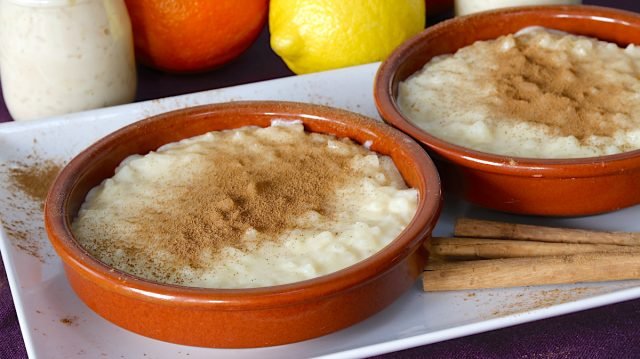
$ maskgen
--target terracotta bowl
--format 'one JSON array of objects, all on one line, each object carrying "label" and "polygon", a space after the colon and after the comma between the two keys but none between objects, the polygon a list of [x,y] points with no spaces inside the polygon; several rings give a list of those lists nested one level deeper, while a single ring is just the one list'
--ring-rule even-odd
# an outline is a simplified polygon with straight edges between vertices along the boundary
[{"label": "terracotta bowl", "polygon": [[375,78],[374,95],[378,110],[383,119],[419,141],[432,155],[441,173],[445,192],[451,191],[481,206],[511,213],[561,216],[584,215],[610,211],[640,203],[640,150],[621,154],[581,159],[544,159],[516,158],[480,152],[452,144],[437,138],[414,125],[402,115],[396,102],[399,83],[420,69],[434,56],[451,53],[478,40],[487,40],[515,32],[525,27],[537,25],[601,39],[625,46],[631,43],[640,43],[640,14],[598,7],[584,6],[549,6],[516,8],[481,13],[449,20],[429,28],[400,46],[381,66]]},{"label": "terracotta bowl", "polygon": [[[389,126],[347,111],[314,105],[283,102],[237,102],[197,107],[166,113],[127,126],[101,139],[74,158],[62,171],[52,186],[45,207],[45,224],[51,242],[63,261],[64,269],[74,291],[93,310],[106,319],[124,328],[149,337],[186,345],[233,348],[267,346],[296,342],[330,333],[358,322],[386,307],[415,283],[426,262],[427,254],[422,245],[429,238],[439,214],[441,202],[439,177],[434,165],[421,147],[407,136]],[[419,190],[418,211],[408,226],[394,241],[370,258],[332,274],[291,284],[263,288],[230,290],[197,288],[161,284],[139,278],[111,268],[93,257],[79,245],[71,231],[70,225],[89,190],[114,174],[114,169],[126,157],[133,154],[145,154],[165,144],[212,131],[252,125],[267,127],[273,119],[301,120],[308,131],[348,137],[359,143],[372,140],[371,149],[392,158],[408,185]]]}]

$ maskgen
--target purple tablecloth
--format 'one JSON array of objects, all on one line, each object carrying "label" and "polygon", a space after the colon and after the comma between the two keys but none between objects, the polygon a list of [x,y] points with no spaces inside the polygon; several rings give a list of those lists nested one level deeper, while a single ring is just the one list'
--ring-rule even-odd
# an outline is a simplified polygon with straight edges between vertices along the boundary
[{"label": "purple tablecloth", "polygon": [[[640,358],[640,299],[577,313],[425,346],[385,355],[380,358],[421,358],[425,357],[442,358]],[[186,76],[166,74],[140,67],[138,100],[147,100],[293,75],[270,49],[268,43],[268,33],[265,29],[256,43],[244,54],[231,64],[210,73]],[[0,358],[25,358],[26,354],[4,269],[0,261]],[[640,0],[585,0],[584,3],[621,8],[640,12]],[[2,100],[0,104],[0,122],[9,121],[10,117]]]}]

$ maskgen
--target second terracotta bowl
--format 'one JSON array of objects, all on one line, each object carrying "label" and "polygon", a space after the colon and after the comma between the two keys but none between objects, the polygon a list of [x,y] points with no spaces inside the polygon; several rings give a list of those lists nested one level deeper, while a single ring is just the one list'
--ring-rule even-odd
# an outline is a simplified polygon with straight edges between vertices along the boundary
[{"label": "second terracotta bowl", "polygon": [[[383,309],[414,284],[424,267],[427,257],[423,244],[430,236],[439,214],[441,202],[439,177],[433,164],[421,147],[407,136],[386,125],[350,112],[316,105],[280,102],[241,102],[204,106],[167,113],[132,124],[102,139],[77,156],[63,169],[50,190],[45,207],[45,222],[50,241],[63,261],[65,272],[75,292],[94,311],[111,322],[134,332],[157,339],[187,345],[234,348],[278,345],[320,336],[354,324]],[[391,157],[408,185],[419,191],[417,212],[405,230],[387,246],[373,256],[343,270],[321,277],[291,284],[263,288],[230,290],[194,288],[162,284],[138,278],[110,267],[96,259],[80,246],[74,237],[70,225],[89,190],[113,175],[117,165],[129,155],[148,153],[167,143],[202,134],[209,131],[231,129],[249,125],[267,127],[273,119],[300,120],[308,131],[347,137],[359,143],[371,141],[371,150]]]},{"label": "second terracotta bowl", "polygon": [[638,14],[611,9],[587,6],[548,6],[516,8],[481,13],[449,20],[429,28],[400,46],[381,66],[376,76],[374,92],[377,107],[383,119],[418,140],[432,154],[440,169],[445,190],[458,193],[468,200],[481,206],[512,213],[559,216],[585,215],[611,211],[640,203],[640,150],[621,154],[581,159],[545,159],[517,158],[480,152],[446,142],[419,128],[402,115],[397,104],[398,84],[420,69],[434,56],[452,53],[479,40],[488,40],[512,33],[529,26],[540,26],[593,37],[625,46],[631,43],[640,44],[640,18]]}]

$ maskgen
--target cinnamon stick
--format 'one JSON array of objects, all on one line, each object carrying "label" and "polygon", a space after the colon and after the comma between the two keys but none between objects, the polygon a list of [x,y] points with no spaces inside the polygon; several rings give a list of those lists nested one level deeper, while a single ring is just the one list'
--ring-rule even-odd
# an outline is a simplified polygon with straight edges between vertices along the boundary
[{"label": "cinnamon stick", "polygon": [[545,242],[517,240],[474,238],[459,238],[435,237],[430,240],[428,247],[431,253],[445,258],[460,259],[489,259],[548,256],[558,256],[584,253],[605,252],[609,253],[630,252],[636,252],[640,254],[640,246],[627,246],[604,244],[549,243]]},{"label": "cinnamon stick", "polygon": [[607,244],[612,245],[640,246],[640,233],[595,231],[578,229],[560,228],[508,223],[462,218],[457,220],[454,231],[455,236],[460,237],[488,238],[499,239],[525,240],[560,243]]},{"label": "cinnamon stick", "polygon": [[640,279],[640,256],[636,253],[587,253],[574,255],[545,257],[497,259],[453,262],[439,262],[428,264],[423,275],[423,287],[425,291],[438,291],[491,288],[587,282]]}]

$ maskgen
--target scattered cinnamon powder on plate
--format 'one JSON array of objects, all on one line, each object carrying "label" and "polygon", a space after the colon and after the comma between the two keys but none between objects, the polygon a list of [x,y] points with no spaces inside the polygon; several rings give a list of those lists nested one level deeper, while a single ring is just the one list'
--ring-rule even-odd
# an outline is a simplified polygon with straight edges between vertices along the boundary
[{"label": "scattered cinnamon powder on plate", "polygon": [[13,161],[3,164],[0,169],[7,178],[10,194],[1,204],[11,211],[22,212],[28,216],[25,220],[12,220],[8,217],[3,217],[3,226],[15,247],[43,262],[44,256],[41,250],[41,240],[45,237],[42,216],[42,212],[48,189],[63,165],[51,159],[43,159],[35,153],[26,157],[24,161]]},{"label": "scattered cinnamon powder on plate", "polygon": [[76,316],[67,316],[60,319],[59,322],[67,326],[76,326],[79,324],[77,323],[78,317]]},{"label": "scattered cinnamon powder on plate", "polygon": [[524,294],[518,294],[517,299],[504,306],[499,310],[493,311],[492,316],[503,316],[526,312],[545,308],[560,304],[574,301],[598,294],[602,291],[602,287],[579,287],[575,288],[565,288],[545,290]]},{"label": "scattered cinnamon powder on plate", "polygon": [[43,204],[48,192],[50,186],[61,169],[60,165],[51,160],[44,160],[29,164],[18,162],[15,167],[9,168],[9,177],[14,187],[22,191],[33,200]]}]

